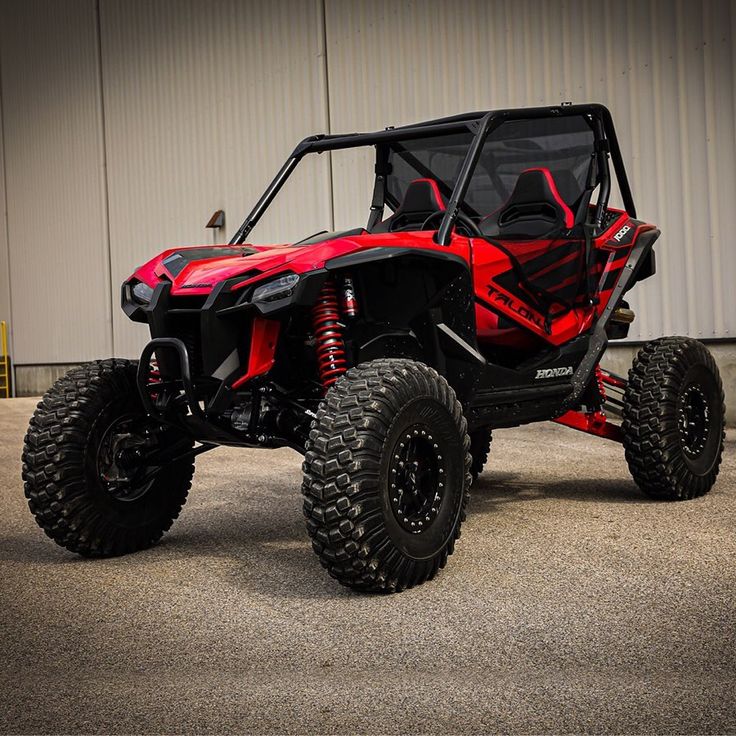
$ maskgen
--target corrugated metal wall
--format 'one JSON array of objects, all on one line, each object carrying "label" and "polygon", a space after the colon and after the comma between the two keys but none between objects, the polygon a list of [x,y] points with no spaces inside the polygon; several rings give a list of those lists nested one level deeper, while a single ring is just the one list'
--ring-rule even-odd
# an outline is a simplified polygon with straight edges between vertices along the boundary
[{"label": "corrugated metal wall", "polygon": [[[661,225],[659,276],[630,294],[638,316],[630,335],[636,340],[677,332],[705,338],[733,336],[736,329],[736,253],[731,234],[736,231],[736,194],[735,57],[733,46],[736,2],[679,0],[611,2],[515,0],[480,2],[469,0],[418,2],[328,0],[326,17],[331,120],[332,130],[380,127],[467,110],[549,104],[564,100],[602,102],[612,109],[641,218]],[[353,177],[353,166],[335,166],[336,223],[362,222],[370,185]]]},{"label": "corrugated metal wall", "polygon": [[[307,135],[327,128],[321,1],[294,0],[269,3],[247,3],[225,0],[204,3],[199,0],[117,0],[101,3],[101,40],[110,205],[110,237],[113,283],[116,287],[139,264],[167,246],[213,242],[213,234],[203,228],[215,209],[225,209],[228,233],[218,233],[220,242],[236,228],[296,143]],[[264,221],[258,236],[274,242],[300,238],[324,228],[330,217],[328,159],[313,159],[284,192],[281,207]],[[119,309],[114,312],[115,351],[124,354],[138,353],[145,328],[130,323]]]},{"label": "corrugated metal wall", "polygon": [[[300,0],[264,2],[177,0],[8,0],[0,6],[0,49],[10,265],[0,260],[0,319],[9,310],[3,271],[10,271],[15,353],[19,363],[76,361],[110,353],[135,354],[146,332],[126,322],[117,308],[119,282],[139,263],[167,246],[212,241],[215,235],[202,227],[214,209],[226,209],[228,236],[298,139],[312,132],[369,129],[472,109],[554,103],[563,100],[604,102],[614,113],[641,217],[661,225],[659,275],[632,294],[638,317],[631,337],[646,338],[666,333],[685,333],[704,338],[730,338],[736,329],[736,251],[729,242],[736,227],[736,53],[736,0],[633,0],[594,4],[578,0],[420,1]],[[337,154],[318,158],[281,196],[279,209],[253,233],[261,242],[305,235],[332,224],[348,226],[365,223],[371,185],[370,162],[363,154]]]},{"label": "corrugated metal wall", "polygon": [[95,5],[93,0],[76,0],[60,3],[41,0],[0,4],[0,59],[9,249],[9,267],[12,302],[14,354],[17,362],[36,363],[90,359],[112,351],[110,287],[102,153],[102,124]]}]

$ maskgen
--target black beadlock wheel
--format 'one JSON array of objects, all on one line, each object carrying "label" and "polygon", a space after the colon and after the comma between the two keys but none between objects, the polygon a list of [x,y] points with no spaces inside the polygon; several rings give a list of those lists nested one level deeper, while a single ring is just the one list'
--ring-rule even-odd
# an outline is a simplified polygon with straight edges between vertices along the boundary
[{"label": "black beadlock wheel", "polygon": [[427,365],[406,359],[379,359],[351,369],[330,390],[320,406],[307,443],[304,465],[304,511],[313,547],[323,566],[341,583],[362,590],[395,592],[423,583],[435,576],[453,550],[468,503],[470,482],[470,440],[461,407],[448,383]]},{"label": "black beadlock wheel", "polygon": [[705,494],[713,487],[719,471],[725,434],[725,406],[721,380],[713,357],[703,344],[691,338],[667,337],[647,343],[638,353],[631,368],[624,398],[623,420],[624,444],[628,465],[635,481],[643,491],[654,498],[665,500],[686,500]]},{"label": "black beadlock wheel", "polygon": [[[187,455],[194,443],[176,429],[163,429],[147,417],[140,401],[135,381],[137,362],[117,358],[85,364],[70,371],[45,393],[30,421],[23,450],[23,477],[30,510],[45,533],[60,545],[84,556],[115,556],[142,549],[155,543],[176,519],[186,499],[194,470],[193,459]],[[185,458],[164,464],[163,457]]]},{"label": "black beadlock wheel", "polygon": [[473,482],[477,480],[486,465],[490,451],[492,439],[492,433],[490,429],[483,428],[475,431],[470,434],[471,445],[470,446],[471,460],[471,474]]}]

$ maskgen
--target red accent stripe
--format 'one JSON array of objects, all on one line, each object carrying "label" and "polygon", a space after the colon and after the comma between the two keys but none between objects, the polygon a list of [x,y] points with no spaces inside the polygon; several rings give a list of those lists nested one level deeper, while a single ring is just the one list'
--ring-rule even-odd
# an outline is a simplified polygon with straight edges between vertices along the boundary
[{"label": "red accent stripe", "polygon": [[564,212],[565,216],[565,226],[569,229],[573,227],[574,223],[574,214],[565,202],[560,195],[553,177],[549,169],[545,167],[538,167],[525,170],[523,173],[538,171],[543,173],[548,184],[555,199]]},{"label": "red accent stripe", "polygon": [[575,260],[582,260],[582,252],[574,251],[567,256],[545,267],[538,271],[529,273],[527,278],[538,278],[551,272]]}]

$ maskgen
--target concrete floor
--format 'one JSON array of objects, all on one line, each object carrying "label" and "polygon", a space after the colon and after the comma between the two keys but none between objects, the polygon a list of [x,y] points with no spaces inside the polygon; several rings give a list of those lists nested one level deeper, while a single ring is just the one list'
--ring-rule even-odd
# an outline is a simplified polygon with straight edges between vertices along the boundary
[{"label": "concrete floor", "polygon": [[620,446],[550,425],[497,433],[489,468],[476,485],[457,552],[436,581],[398,596],[360,596],[340,587],[324,574],[308,546],[301,516],[299,457],[290,451],[219,450],[200,458],[193,491],[180,519],[158,547],[130,557],[103,561],[83,561],[51,543],[37,528],[26,508],[19,476],[21,442],[33,400],[0,401],[0,730],[7,733],[302,732],[440,733],[519,732],[736,733],[736,458],[731,434],[719,483],[708,497],[680,504],[653,503],[642,497],[629,478]]}]

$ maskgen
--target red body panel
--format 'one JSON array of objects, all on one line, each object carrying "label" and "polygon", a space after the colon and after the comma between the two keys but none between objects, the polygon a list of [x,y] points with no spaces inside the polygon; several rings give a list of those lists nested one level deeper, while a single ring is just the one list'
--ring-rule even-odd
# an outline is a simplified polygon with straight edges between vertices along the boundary
[{"label": "red body panel", "polygon": [[269,371],[275,362],[275,353],[280,326],[280,321],[258,317],[253,320],[251,343],[251,348],[249,354],[247,372],[232,383],[232,388],[236,389],[250,380]]},{"label": "red body panel", "polygon": [[[399,232],[401,233],[369,234],[338,238],[320,243],[308,245],[246,245],[244,249],[257,251],[249,255],[231,255],[191,262],[177,274],[170,273],[162,263],[166,258],[178,252],[187,251],[184,247],[168,249],[136,270],[134,277],[154,287],[163,275],[172,281],[171,296],[207,295],[218,282],[238,276],[257,268],[261,273],[246,282],[263,279],[267,275],[285,270],[300,274],[324,267],[325,260],[377,247],[391,247],[414,248],[421,250],[434,250],[444,253],[451,252],[469,261],[469,242],[467,238],[456,236],[449,248],[437,245],[433,239],[434,232]],[[205,247],[229,249],[234,246],[191,246],[195,248]]]},{"label": "red body panel", "polygon": [[[510,252],[524,268],[538,261],[544,266],[535,273],[540,277],[553,276],[552,271],[571,262],[574,255],[555,256],[554,248],[575,246],[580,253],[579,241],[499,241],[501,247],[480,238],[471,239],[455,234],[448,247],[436,245],[433,232],[401,232],[347,236],[309,245],[248,245],[242,247],[242,254],[193,260],[175,274],[167,270],[164,261],[177,252],[185,252],[185,247],[167,250],[138,269],[133,276],[153,287],[163,277],[172,280],[171,296],[207,295],[218,282],[244,274],[245,278],[236,288],[265,279],[285,270],[300,274],[324,267],[325,261],[341,256],[378,247],[397,247],[454,254],[464,259],[472,270],[476,301],[477,336],[480,343],[508,345],[522,348],[540,340],[552,345],[562,345],[589,328],[594,318],[605,308],[638,234],[654,227],[631,220],[622,210],[605,232],[594,241],[596,257],[593,276],[599,285],[599,303],[594,307],[578,306],[546,320],[531,294],[518,287],[518,278],[507,278],[514,273]],[[555,288],[569,286],[579,275],[562,279]],[[234,247],[222,245],[209,248],[215,251]]]}]

